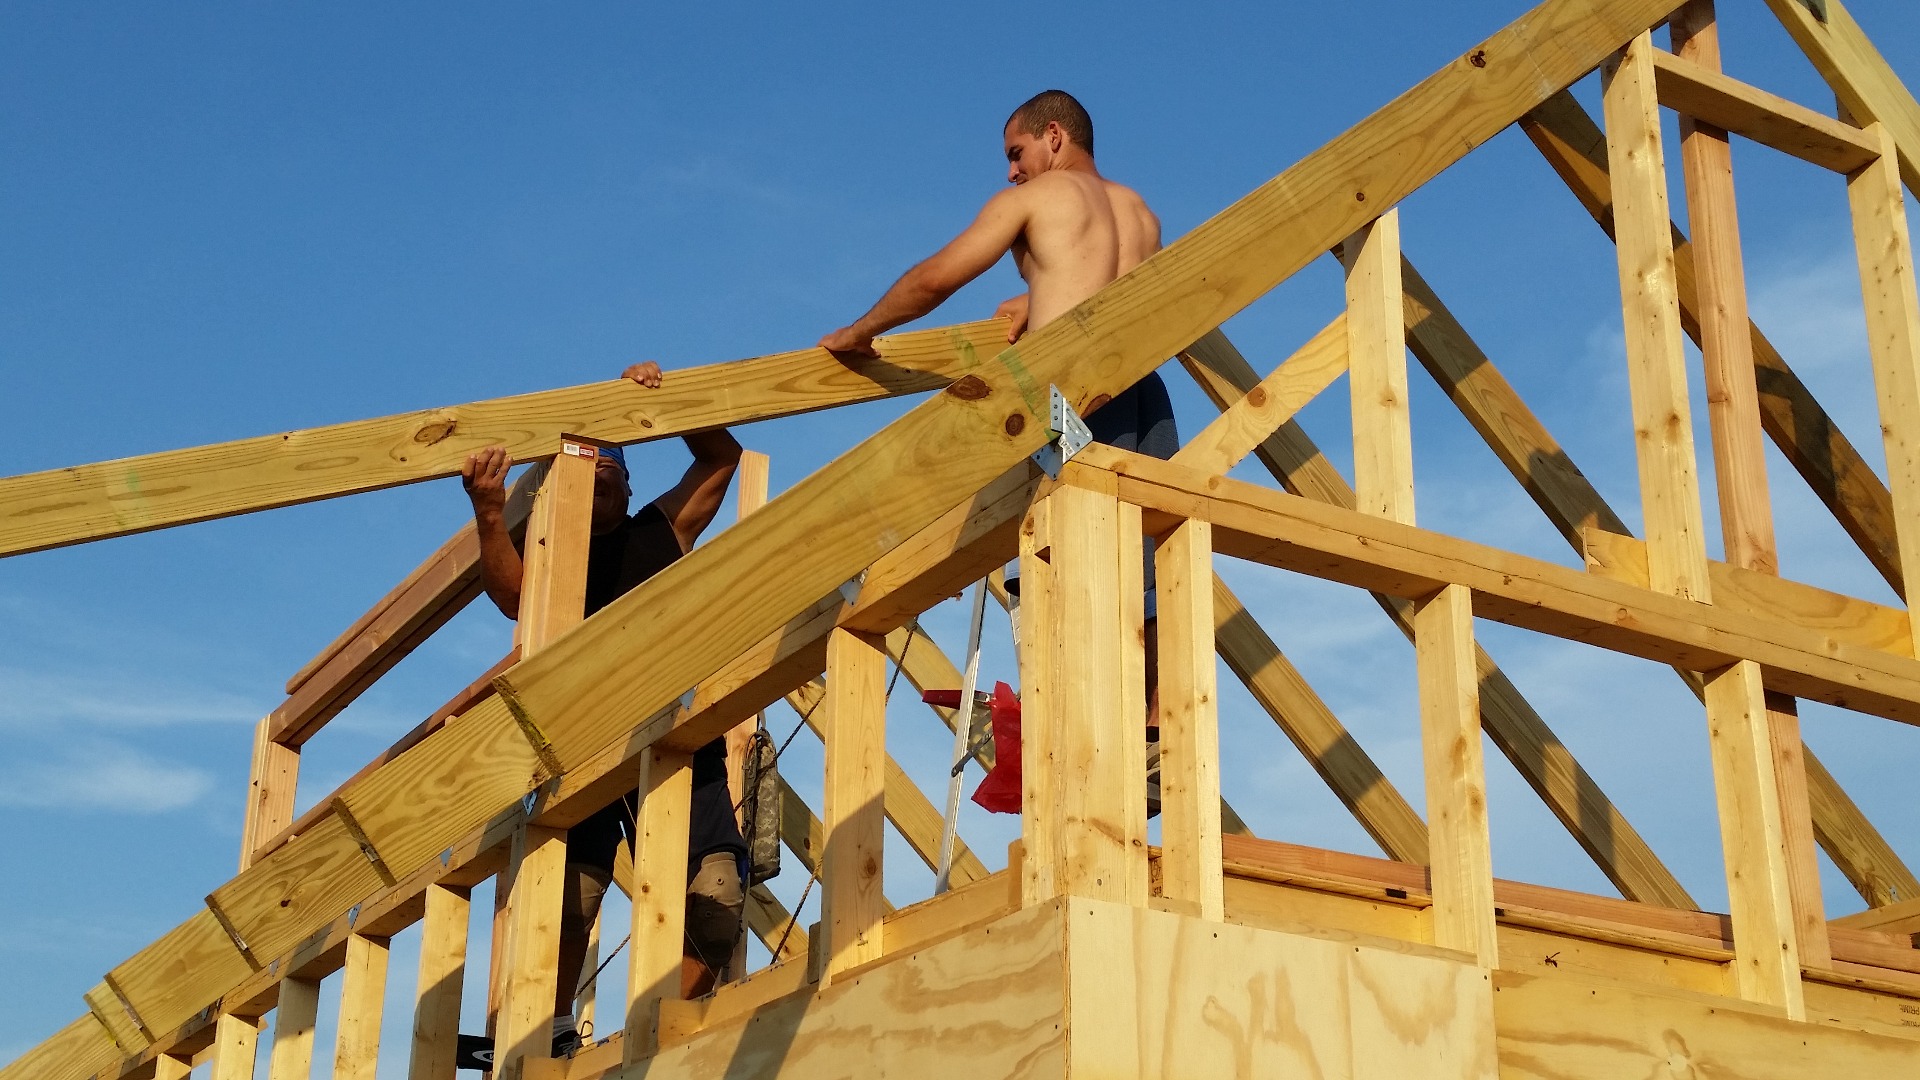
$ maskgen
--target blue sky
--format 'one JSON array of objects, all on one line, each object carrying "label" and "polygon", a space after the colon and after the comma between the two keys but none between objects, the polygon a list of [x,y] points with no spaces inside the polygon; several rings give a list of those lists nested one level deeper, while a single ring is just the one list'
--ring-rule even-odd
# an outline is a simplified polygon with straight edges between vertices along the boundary
[{"label": "blue sky", "polygon": [[[998,128],[1012,105],[1048,85],[1073,90],[1095,114],[1103,170],[1139,188],[1176,238],[1523,12],[1521,1],[1321,5],[973,5],[925,13],[887,4],[639,9],[629,5],[10,5],[0,56],[0,475],[609,378],[643,357],[673,368],[800,347],[858,315],[899,271],[955,232],[1004,180]],[[9,1060],[77,1014],[99,975],[189,914],[233,870],[251,727],[292,672],[461,524],[465,500],[449,481],[0,561],[0,801],[10,818],[0,912],[0,1061]],[[1406,203],[1406,251],[1621,513],[1638,522],[1612,249],[1521,136],[1505,133]],[[1487,646],[1703,904],[1724,904],[1700,709],[1669,672],[1483,623]],[[1869,456],[1880,461],[1842,184],[1819,171],[1745,145],[1735,152],[1757,318]],[[1421,789],[1410,649],[1364,596],[1254,567],[1228,566],[1235,588],[1417,807]],[[1415,440],[1423,525],[1565,562],[1573,557],[1415,364]],[[508,624],[475,607],[309,744],[300,805],[320,796],[506,650]],[[1372,846],[1255,705],[1231,688],[1223,700],[1226,793],[1262,835],[1374,854]],[[1920,761],[1920,733],[1886,722],[1809,708],[1808,739],[1910,862],[1920,864],[1920,811],[1894,794]],[[1604,891],[1604,882],[1492,750],[1496,869],[1505,876]],[[1788,574],[1878,600],[1889,595],[1777,456],[1772,475]],[[1339,277],[1324,259],[1229,324],[1255,366],[1272,367],[1339,310]],[[747,428],[742,441],[773,456],[777,492],[905,409],[890,402]],[[1760,5],[1726,4],[1729,71],[1818,108],[1832,97]],[[1850,6],[1900,72],[1920,79],[1920,10],[1897,0],[1857,0]],[[945,735],[911,702],[897,703],[891,747],[937,799]],[[1002,264],[932,320],[982,317],[1020,285]],[[1335,462],[1348,461],[1343,381],[1304,420]],[[638,489],[678,474],[685,453],[672,445],[634,453]],[[388,1042],[404,1035],[413,961],[398,941]],[[962,828],[992,864],[1011,833],[1008,821],[969,815]],[[1196,431],[1211,409],[1170,367],[1182,429]],[[818,747],[802,736],[790,762],[796,787],[818,790]],[[927,622],[951,655],[964,646],[963,616],[949,604]],[[888,868],[896,900],[925,894],[903,848]],[[990,623],[987,674],[1012,678],[1003,624]],[[1829,869],[1829,907],[1849,911],[1858,900]],[[804,879],[791,870],[778,884],[790,903]]]}]

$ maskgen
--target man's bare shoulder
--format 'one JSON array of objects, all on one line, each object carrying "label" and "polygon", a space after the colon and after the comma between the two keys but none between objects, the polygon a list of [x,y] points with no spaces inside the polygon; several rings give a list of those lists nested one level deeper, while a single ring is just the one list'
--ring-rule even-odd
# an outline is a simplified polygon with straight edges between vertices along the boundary
[{"label": "man's bare shoulder", "polygon": [[1089,192],[1097,190],[1104,181],[1099,178],[1069,170],[1046,171],[1011,190],[1036,199],[1085,198]]},{"label": "man's bare shoulder", "polygon": [[1123,184],[1102,178],[1109,198],[1117,210],[1135,211],[1149,216],[1153,215],[1144,198],[1135,190]]}]

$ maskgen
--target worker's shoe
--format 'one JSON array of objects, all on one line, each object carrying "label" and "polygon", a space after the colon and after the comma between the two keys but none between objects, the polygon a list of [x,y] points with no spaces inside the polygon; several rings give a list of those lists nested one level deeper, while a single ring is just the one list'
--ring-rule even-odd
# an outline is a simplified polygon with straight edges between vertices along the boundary
[{"label": "worker's shoe", "polygon": [[[455,1069],[491,1072],[494,1068],[495,1043],[493,1039],[487,1036],[460,1034],[457,1039]],[[572,1016],[555,1018],[553,1030],[550,1056],[556,1058],[568,1057],[584,1044]]]}]

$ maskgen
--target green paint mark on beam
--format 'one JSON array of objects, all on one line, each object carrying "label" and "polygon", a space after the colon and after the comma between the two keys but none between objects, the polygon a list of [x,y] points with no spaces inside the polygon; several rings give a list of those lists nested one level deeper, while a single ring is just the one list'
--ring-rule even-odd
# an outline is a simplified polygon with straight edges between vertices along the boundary
[{"label": "green paint mark on beam", "polygon": [[1039,386],[1022,360],[1017,348],[1010,346],[995,357],[1012,376],[1019,391],[1031,414],[1044,425],[1050,421],[1051,411],[1048,396]]}]

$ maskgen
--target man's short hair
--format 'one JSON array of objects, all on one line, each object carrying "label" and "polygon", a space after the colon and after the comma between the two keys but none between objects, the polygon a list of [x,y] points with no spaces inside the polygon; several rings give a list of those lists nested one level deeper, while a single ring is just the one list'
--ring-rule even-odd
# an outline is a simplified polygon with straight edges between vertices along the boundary
[{"label": "man's short hair", "polygon": [[1008,125],[1015,125],[1026,134],[1037,136],[1043,134],[1049,122],[1058,123],[1063,131],[1083,150],[1091,157],[1094,152],[1094,138],[1092,121],[1087,111],[1072,95],[1058,89],[1050,89],[1037,94],[1018,107],[1009,118]]}]

